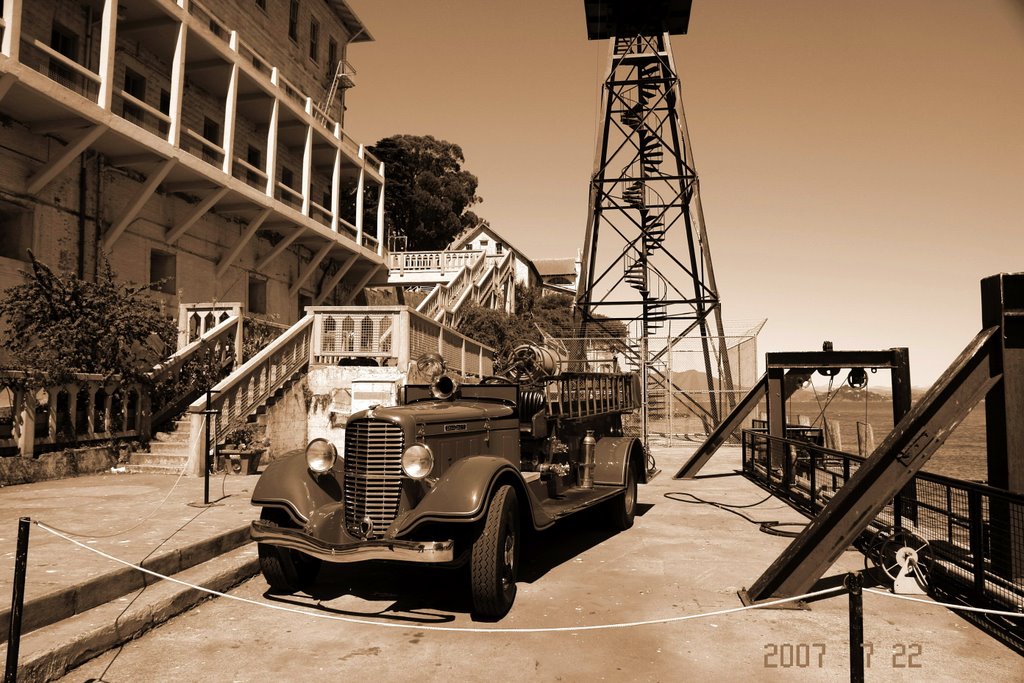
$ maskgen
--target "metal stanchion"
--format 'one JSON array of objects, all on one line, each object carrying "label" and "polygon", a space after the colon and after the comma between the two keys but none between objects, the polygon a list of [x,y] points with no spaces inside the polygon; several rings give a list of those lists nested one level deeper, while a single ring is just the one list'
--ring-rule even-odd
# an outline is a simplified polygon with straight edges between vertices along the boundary
[{"label": "metal stanchion", "polygon": [[29,535],[31,520],[27,517],[21,517],[19,521],[14,578],[12,594],[5,674],[4,683],[15,683],[17,679],[17,673],[24,598],[24,591],[27,562]]},{"label": "metal stanchion", "polygon": [[863,683],[865,679],[864,664],[863,599],[862,593],[863,585],[863,579],[859,572],[849,573],[843,581],[849,592],[850,656],[850,683]]}]

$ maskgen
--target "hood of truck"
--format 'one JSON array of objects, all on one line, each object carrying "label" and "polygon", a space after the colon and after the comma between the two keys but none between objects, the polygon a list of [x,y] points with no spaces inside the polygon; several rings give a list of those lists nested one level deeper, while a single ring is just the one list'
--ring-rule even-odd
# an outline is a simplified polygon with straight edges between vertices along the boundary
[{"label": "hood of truck", "polygon": [[350,420],[372,417],[376,419],[392,420],[398,422],[411,419],[419,424],[451,423],[470,422],[486,419],[499,419],[514,416],[514,408],[508,405],[488,402],[453,400],[438,401],[424,401],[407,405],[388,407],[380,407],[352,415]]}]

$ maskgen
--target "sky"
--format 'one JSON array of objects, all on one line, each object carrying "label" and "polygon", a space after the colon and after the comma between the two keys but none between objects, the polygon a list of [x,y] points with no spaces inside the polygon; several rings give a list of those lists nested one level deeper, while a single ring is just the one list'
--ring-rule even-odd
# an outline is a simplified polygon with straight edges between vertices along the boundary
[{"label": "sky", "polygon": [[[758,340],[759,352],[817,350],[827,338],[840,350],[909,347],[913,385],[930,386],[980,329],[980,280],[989,274],[1024,271],[1024,0],[862,0],[853,4],[812,0],[694,0],[688,34],[672,38],[724,321],[768,319]],[[366,145],[393,134],[429,134],[461,145],[483,201],[472,209],[529,258],[574,256],[585,237],[589,177],[593,171],[600,87],[608,67],[608,42],[587,40],[582,0],[349,0],[376,40],[351,46],[348,57],[359,74],[347,97],[346,132]]]}]

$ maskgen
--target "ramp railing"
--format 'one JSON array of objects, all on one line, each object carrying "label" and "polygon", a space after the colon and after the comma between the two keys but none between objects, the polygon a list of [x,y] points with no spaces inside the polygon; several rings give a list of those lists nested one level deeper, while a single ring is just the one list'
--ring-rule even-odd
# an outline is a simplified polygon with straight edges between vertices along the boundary
[{"label": "ramp railing", "polygon": [[[856,543],[868,556],[879,557],[885,540],[902,531],[928,545],[930,589],[975,607],[1024,612],[1024,496],[978,483],[922,472],[913,479],[916,498],[896,497],[885,505]],[[863,457],[825,448],[808,440],[776,437],[757,431],[742,431],[742,470],[749,479],[784,499],[809,517],[815,517],[867,460]],[[1024,626],[1019,619],[996,625],[1001,635],[1024,645]]]}]

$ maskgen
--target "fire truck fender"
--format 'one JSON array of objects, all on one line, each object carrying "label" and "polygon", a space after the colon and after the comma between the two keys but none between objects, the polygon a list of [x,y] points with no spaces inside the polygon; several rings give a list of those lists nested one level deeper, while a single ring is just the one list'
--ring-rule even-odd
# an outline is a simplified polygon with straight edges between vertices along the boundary
[{"label": "fire truck fender", "polygon": [[318,476],[309,470],[304,452],[300,452],[281,458],[272,462],[261,475],[254,489],[251,500],[253,505],[285,509],[295,522],[301,526],[305,524],[314,510],[324,505],[339,502],[343,499],[342,472],[333,470]]},{"label": "fire truck fender", "polygon": [[626,466],[637,467],[638,483],[646,483],[646,469],[643,465],[645,461],[643,445],[639,440],[633,437],[606,437],[599,440],[596,446],[594,478],[595,484],[604,485],[624,485],[626,480]]},{"label": "fire truck fender", "polygon": [[399,536],[411,532],[415,527],[427,522],[470,523],[480,520],[486,514],[489,501],[499,486],[508,483],[516,489],[521,513],[529,509],[530,521],[535,528],[544,528],[554,521],[544,512],[536,498],[529,491],[519,471],[507,459],[491,456],[470,456],[462,459],[453,464],[435,484],[415,508],[408,512],[395,528],[395,535]]}]

